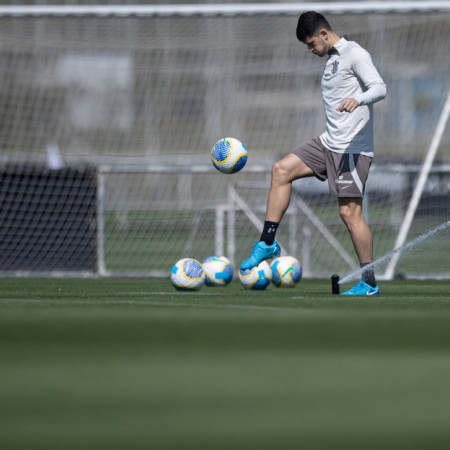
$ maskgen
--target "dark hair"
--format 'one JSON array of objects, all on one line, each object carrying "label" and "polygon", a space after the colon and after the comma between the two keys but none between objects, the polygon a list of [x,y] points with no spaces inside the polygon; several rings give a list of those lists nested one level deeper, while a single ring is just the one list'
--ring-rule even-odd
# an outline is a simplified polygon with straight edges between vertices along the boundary
[{"label": "dark hair", "polygon": [[302,14],[299,18],[296,31],[297,39],[302,42],[308,37],[315,36],[320,29],[325,29],[331,31],[332,30],[328,22],[323,15],[314,11],[309,11]]}]

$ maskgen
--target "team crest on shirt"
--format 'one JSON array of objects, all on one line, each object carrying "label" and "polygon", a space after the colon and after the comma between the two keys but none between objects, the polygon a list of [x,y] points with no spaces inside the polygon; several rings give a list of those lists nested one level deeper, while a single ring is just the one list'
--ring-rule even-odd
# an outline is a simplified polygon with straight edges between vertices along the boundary
[{"label": "team crest on shirt", "polygon": [[338,70],[339,61],[334,61],[332,64],[332,72],[331,72],[334,76]]}]

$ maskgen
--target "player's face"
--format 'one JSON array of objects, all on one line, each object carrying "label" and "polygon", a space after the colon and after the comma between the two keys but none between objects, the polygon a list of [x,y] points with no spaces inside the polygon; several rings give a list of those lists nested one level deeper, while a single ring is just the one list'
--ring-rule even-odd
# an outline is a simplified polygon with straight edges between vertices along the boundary
[{"label": "player's face", "polygon": [[327,55],[329,48],[328,39],[328,35],[321,32],[316,35],[305,38],[304,43],[308,47],[308,51],[320,57]]}]

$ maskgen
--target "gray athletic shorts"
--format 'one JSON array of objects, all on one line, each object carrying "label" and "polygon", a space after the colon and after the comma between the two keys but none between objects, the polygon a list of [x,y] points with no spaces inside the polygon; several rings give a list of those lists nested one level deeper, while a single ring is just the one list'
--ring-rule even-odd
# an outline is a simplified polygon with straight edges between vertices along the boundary
[{"label": "gray athletic shorts", "polygon": [[330,192],[332,195],[340,197],[363,197],[364,188],[368,175],[372,160],[372,158],[364,155],[339,153],[333,152],[324,147],[320,138],[314,138],[299,145],[291,152],[299,157],[308,167],[312,169],[316,177],[322,181],[328,180]]}]

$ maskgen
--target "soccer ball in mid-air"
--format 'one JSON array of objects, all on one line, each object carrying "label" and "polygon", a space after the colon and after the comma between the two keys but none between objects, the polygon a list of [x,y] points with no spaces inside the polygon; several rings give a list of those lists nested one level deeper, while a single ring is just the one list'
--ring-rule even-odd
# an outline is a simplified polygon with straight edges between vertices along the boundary
[{"label": "soccer ball in mid-air", "polygon": [[262,261],[259,265],[250,269],[240,269],[239,274],[239,278],[241,283],[245,289],[256,290],[265,290],[270,283],[272,276],[272,272],[269,265],[266,261]]},{"label": "soccer ball in mid-air", "polygon": [[205,259],[202,264],[205,274],[205,282],[206,286],[212,287],[219,286],[227,286],[231,281],[233,277],[233,267],[229,259],[224,256],[218,255],[214,255]]},{"label": "soccer ball in mid-air", "polygon": [[171,271],[171,281],[173,285],[177,290],[186,291],[197,291],[202,287],[205,281],[205,274],[201,263],[195,259],[187,258],[183,258],[175,263]]},{"label": "soccer ball in mid-air", "polygon": [[291,256],[281,256],[272,261],[271,265],[272,275],[272,281],[277,287],[292,288],[296,286],[301,279],[302,275],[302,268],[300,262],[295,258]]},{"label": "soccer ball in mid-air", "polygon": [[211,151],[211,157],[214,167],[221,172],[227,174],[235,173],[241,170],[245,165],[247,161],[247,151],[244,145],[238,140],[229,136],[218,141],[213,147]]}]

